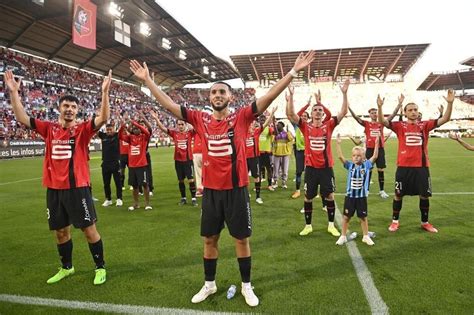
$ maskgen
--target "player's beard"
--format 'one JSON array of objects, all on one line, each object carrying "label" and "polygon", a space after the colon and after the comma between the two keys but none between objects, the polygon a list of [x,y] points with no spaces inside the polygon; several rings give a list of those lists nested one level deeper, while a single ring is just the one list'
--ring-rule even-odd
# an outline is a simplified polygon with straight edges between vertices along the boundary
[{"label": "player's beard", "polygon": [[229,103],[229,101],[226,102],[219,106],[214,105],[216,104],[211,103],[211,105],[213,109],[214,110],[218,112],[220,112],[224,110],[228,107]]}]

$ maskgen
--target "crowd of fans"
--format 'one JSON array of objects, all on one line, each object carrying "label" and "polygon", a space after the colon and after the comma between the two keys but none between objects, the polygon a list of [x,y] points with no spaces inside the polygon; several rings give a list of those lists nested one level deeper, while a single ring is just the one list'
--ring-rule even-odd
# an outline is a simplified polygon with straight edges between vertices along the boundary
[{"label": "crowd of fans", "polygon": [[[21,92],[21,98],[25,109],[31,117],[54,121],[58,118],[57,101],[64,94],[74,94],[80,101],[78,118],[83,119],[88,119],[94,114],[100,104],[100,92],[102,77],[89,72],[84,71],[1,48],[0,59],[0,139],[16,140],[21,139],[35,139],[39,137],[34,132],[27,129],[16,121],[9,100],[9,96],[3,81],[4,70],[11,69],[16,76],[22,77],[23,82]],[[112,123],[118,123],[119,119],[118,114],[143,112],[153,126],[154,122],[147,113],[152,109],[157,110],[156,103],[137,86],[124,83],[113,82],[111,89],[111,117]],[[208,104],[208,90],[183,88],[170,90],[168,94],[177,104],[195,108],[202,108]],[[249,103],[254,99],[255,89],[235,89],[234,94],[235,99],[232,106],[239,107]],[[175,120],[167,112],[158,110],[158,114],[164,125],[170,128],[175,128]],[[161,143],[166,142],[166,135],[156,128],[154,136]],[[132,115],[132,118],[139,118]]]}]

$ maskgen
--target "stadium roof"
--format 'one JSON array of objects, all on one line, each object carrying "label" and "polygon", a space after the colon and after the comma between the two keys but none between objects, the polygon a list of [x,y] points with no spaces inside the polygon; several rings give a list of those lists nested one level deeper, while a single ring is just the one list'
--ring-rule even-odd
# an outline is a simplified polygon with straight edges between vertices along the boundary
[{"label": "stadium roof", "polygon": [[474,89],[474,67],[469,69],[459,70],[458,71],[437,73],[435,72],[430,73],[428,76],[418,88],[417,90],[426,90],[430,91],[439,90],[445,90],[451,88],[455,90]]},{"label": "stadium roof", "polygon": [[[105,74],[109,69],[113,69],[115,76],[131,81],[132,77],[127,60],[134,58],[140,61],[146,61],[150,69],[156,72],[155,79],[158,84],[180,86],[191,83],[199,83],[236,78],[240,76],[229,63],[215,56],[153,0],[115,0],[124,10],[123,22],[129,24],[132,30],[131,48],[114,40],[113,18],[105,12],[110,0],[92,0],[97,6],[97,50],[90,50],[74,45],[71,40],[73,1],[59,0],[46,0],[43,5],[35,4],[29,0],[1,0],[0,5],[0,45],[27,52],[84,69]],[[169,38],[172,46],[186,51],[187,59],[182,61],[175,58],[175,51],[160,49],[157,44],[161,37]],[[146,38],[134,32],[132,27],[138,22],[147,22],[151,28],[152,35]],[[201,73],[203,64],[216,74],[215,80]]]},{"label": "stadium roof", "polygon": [[474,67],[474,56],[472,57],[471,57],[467,59],[460,62],[462,65],[471,66],[469,67]]},{"label": "stadium roof", "polygon": [[[389,74],[399,74],[404,76],[420,57],[430,44],[415,44],[413,45],[403,45],[351,48],[319,50],[316,51],[316,57],[308,69],[303,70],[298,74],[302,80],[309,81],[313,78],[321,80],[326,79],[335,80],[342,77],[354,77],[361,81],[365,81],[365,76],[374,76],[381,80],[386,79]],[[240,55],[231,56],[232,61],[245,81],[264,80],[277,80],[292,69],[295,60],[300,52],[297,52],[266,53],[262,54]]]}]

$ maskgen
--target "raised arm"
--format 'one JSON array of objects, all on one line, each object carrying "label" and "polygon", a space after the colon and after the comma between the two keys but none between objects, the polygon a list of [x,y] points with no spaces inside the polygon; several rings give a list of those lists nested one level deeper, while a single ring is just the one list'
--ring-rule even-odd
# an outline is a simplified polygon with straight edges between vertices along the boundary
[{"label": "raised arm", "polygon": [[442,105],[441,104],[438,108],[439,112],[439,115],[438,119],[439,119],[443,116],[444,110],[444,106]]},{"label": "raised arm", "polygon": [[448,122],[450,120],[452,111],[453,104],[455,97],[454,91],[451,89],[449,89],[446,97],[443,98],[447,101],[447,106],[446,110],[440,119],[438,119],[437,127],[439,127],[444,124]]},{"label": "raised arm", "polygon": [[104,77],[104,79],[102,85],[102,96],[101,107],[99,113],[95,118],[94,121],[94,125],[96,130],[100,129],[108,120],[110,117],[110,113],[109,92],[112,79],[112,70],[109,70],[108,75]]},{"label": "raised arm", "polygon": [[156,112],[152,110],[151,109],[150,114],[154,119],[156,122],[160,130],[161,130],[166,133],[168,133],[168,128],[165,127],[159,119],[159,118]]},{"label": "raised arm", "polygon": [[359,139],[357,140],[353,137],[349,135],[350,140],[356,145],[358,145],[362,144],[362,141]]},{"label": "raised arm", "polygon": [[337,115],[337,121],[338,123],[344,118],[348,111],[348,101],[347,92],[350,84],[350,80],[348,79],[346,79],[344,83],[340,88],[343,95],[343,103],[340,111]]},{"label": "raised arm", "polygon": [[384,118],[383,111],[383,106],[385,98],[381,98],[379,94],[377,97],[378,115],[378,122],[382,123],[385,127],[389,127],[389,121],[388,121]]},{"label": "raised arm", "polygon": [[138,78],[142,80],[149,89],[160,105],[172,113],[176,118],[183,119],[180,106],[171,99],[167,94],[160,90],[151,77],[147,66],[145,62],[141,65],[138,61],[134,60],[130,60],[130,68],[134,75]]},{"label": "raised arm", "polygon": [[20,99],[19,92],[21,85],[21,78],[17,81],[15,81],[13,74],[11,70],[7,70],[4,75],[4,79],[7,86],[9,90],[11,104],[17,121],[25,125],[29,128],[31,127],[30,122],[30,116],[26,112],[22,104]]},{"label": "raised arm", "polygon": [[143,126],[137,122],[132,120],[131,123],[136,127],[140,129],[140,131],[148,137],[151,135],[151,134],[148,129]]},{"label": "raised arm", "polygon": [[310,105],[311,104],[311,100],[312,96],[310,96],[307,103],[297,112],[297,115],[300,116],[303,114]]},{"label": "raised arm", "polygon": [[461,139],[461,136],[455,133],[451,132],[450,131],[449,137],[453,140],[455,140],[468,150],[473,151],[474,151],[474,145],[471,145]]},{"label": "raised arm", "polygon": [[298,124],[300,119],[299,115],[296,114],[294,110],[294,104],[293,100],[294,88],[293,86],[289,86],[288,89],[288,93],[285,94],[286,102],[286,114],[291,123],[296,124]]},{"label": "raised arm", "polygon": [[150,130],[154,129],[152,127],[152,126],[146,117],[143,113],[144,112],[140,112],[139,115],[140,119],[144,122],[145,126]]},{"label": "raised arm", "polygon": [[262,130],[266,128],[270,123],[271,122],[278,107],[276,105],[272,110],[268,118],[267,118],[262,126]]},{"label": "raised arm", "polygon": [[379,151],[379,147],[380,137],[377,137],[375,143],[374,151],[372,157],[368,160],[370,160],[372,164],[373,163],[375,162],[378,156]]},{"label": "raised arm", "polygon": [[341,144],[342,140],[340,136],[340,134],[337,134],[336,144],[337,154],[340,161],[344,164],[348,161],[344,158],[342,151]]},{"label": "raised arm", "polygon": [[362,119],[357,115],[356,115],[350,107],[349,105],[348,109],[351,114],[353,117],[357,122],[358,123],[363,126],[364,126],[364,123]]},{"label": "raised arm", "polygon": [[273,86],[270,89],[266,94],[256,100],[257,110],[258,114],[263,113],[268,107],[277,97],[290,83],[294,77],[296,77],[299,71],[305,68],[312,62],[314,58],[315,52],[311,50],[307,54],[301,53],[296,60],[293,67],[290,72],[289,72]]},{"label": "raised arm", "polygon": [[403,103],[403,102],[405,98],[403,94],[401,94],[398,98],[398,104],[397,106],[392,113],[387,119],[388,122],[390,122],[394,119],[398,112],[398,111],[402,109]]}]

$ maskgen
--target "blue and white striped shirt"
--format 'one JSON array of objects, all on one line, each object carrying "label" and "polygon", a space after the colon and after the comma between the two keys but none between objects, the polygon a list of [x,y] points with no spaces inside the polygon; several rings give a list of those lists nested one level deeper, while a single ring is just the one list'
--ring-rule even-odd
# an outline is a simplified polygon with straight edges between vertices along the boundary
[{"label": "blue and white striped shirt", "polygon": [[372,162],[369,160],[365,160],[361,165],[357,165],[350,161],[346,161],[343,166],[348,169],[348,173],[346,187],[346,196],[353,198],[358,198],[367,197],[369,193],[369,186],[370,182],[369,177],[369,173],[373,166]]}]

